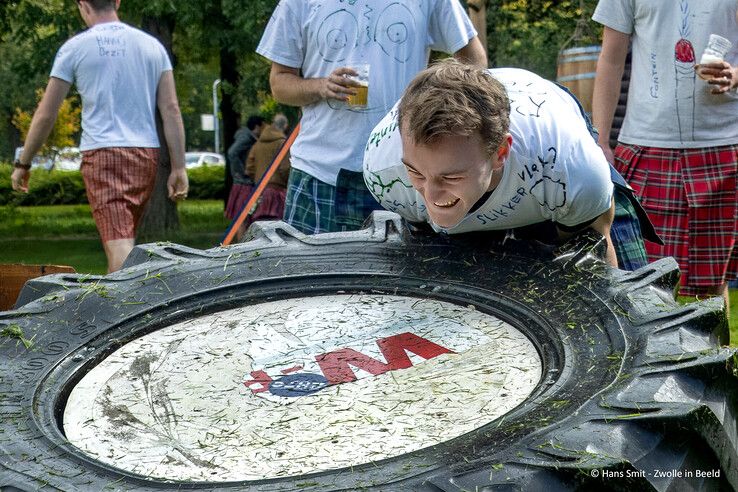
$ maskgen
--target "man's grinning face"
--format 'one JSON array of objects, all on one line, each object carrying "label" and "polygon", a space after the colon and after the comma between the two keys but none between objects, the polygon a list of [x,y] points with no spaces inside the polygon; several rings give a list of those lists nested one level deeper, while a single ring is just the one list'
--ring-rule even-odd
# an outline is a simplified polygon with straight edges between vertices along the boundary
[{"label": "man's grinning face", "polygon": [[435,224],[444,228],[449,228],[458,224],[485,193],[495,188],[501,179],[502,165],[509,152],[511,138],[508,134],[498,151],[491,156],[486,152],[486,147],[478,135],[468,136],[446,136],[431,144],[418,144],[401,129],[403,152],[402,161],[406,168],[412,185],[423,197],[430,217]]}]

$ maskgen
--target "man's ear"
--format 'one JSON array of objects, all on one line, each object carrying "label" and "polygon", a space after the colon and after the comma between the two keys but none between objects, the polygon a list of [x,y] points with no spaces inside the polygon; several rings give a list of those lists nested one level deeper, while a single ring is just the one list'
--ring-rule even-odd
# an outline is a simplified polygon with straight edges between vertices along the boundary
[{"label": "man's ear", "polygon": [[512,142],[512,137],[510,133],[506,133],[501,144],[497,151],[497,161],[501,163],[505,161],[509,155],[511,150]]}]

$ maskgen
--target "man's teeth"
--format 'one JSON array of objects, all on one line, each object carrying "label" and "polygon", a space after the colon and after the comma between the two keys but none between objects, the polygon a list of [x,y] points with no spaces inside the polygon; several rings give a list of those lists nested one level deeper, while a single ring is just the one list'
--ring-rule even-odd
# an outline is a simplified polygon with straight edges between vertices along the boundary
[{"label": "man's teeth", "polygon": [[440,203],[434,202],[434,206],[435,205],[439,207],[450,207],[456,204],[459,200],[458,198],[451,201],[443,203]]}]

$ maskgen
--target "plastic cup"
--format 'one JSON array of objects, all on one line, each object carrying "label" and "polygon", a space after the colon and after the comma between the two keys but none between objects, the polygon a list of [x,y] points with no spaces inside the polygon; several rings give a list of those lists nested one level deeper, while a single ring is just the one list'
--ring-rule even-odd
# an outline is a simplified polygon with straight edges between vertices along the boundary
[{"label": "plastic cup", "polygon": [[699,64],[702,64],[719,62],[723,61],[724,57],[732,47],[731,41],[717,34],[711,34],[707,45],[701,56]]},{"label": "plastic cup", "polygon": [[370,64],[354,64],[349,66],[357,72],[357,76],[349,76],[349,78],[359,83],[359,87],[353,87],[357,94],[348,96],[348,105],[354,108],[366,108],[368,104],[369,73],[370,69]]}]

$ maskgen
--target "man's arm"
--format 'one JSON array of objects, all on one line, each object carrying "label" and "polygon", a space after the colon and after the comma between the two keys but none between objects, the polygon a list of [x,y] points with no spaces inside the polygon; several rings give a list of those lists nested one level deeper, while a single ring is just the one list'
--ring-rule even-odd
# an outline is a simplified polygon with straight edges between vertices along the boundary
[{"label": "man's arm", "polygon": [[612,150],[609,145],[609,140],[613,118],[620,94],[621,82],[630,39],[630,35],[614,30],[608,27],[604,27],[602,49],[597,65],[593,96],[593,123],[599,134],[599,143],[609,163],[613,163],[614,158]]},{"label": "man's arm", "polygon": [[463,63],[476,66],[483,68],[487,68],[488,62],[486,52],[479,39],[478,36],[476,36],[470,40],[468,44],[456,52],[453,56],[455,58]]},{"label": "man's arm", "polygon": [[610,231],[615,215],[615,202],[613,197],[610,208],[602,214],[589,222],[585,222],[578,227],[565,227],[557,224],[557,230],[559,239],[566,239],[578,232],[586,228],[590,228],[603,235],[606,240],[607,245],[606,260],[612,266],[617,267],[617,256],[610,235]]},{"label": "man's arm", "polygon": [[270,84],[273,96],[280,103],[293,106],[304,106],[324,100],[331,99],[342,101],[348,101],[348,96],[356,93],[350,87],[357,87],[358,83],[343,75],[358,75],[355,71],[348,67],[340,67],[333,71],[328,77],[320,78],[302,78],[299,69],[272,62],[270,74]]},{"label": "man's arm", "polygon": [[[25,140],[22,154],[19,160],[24,165],[30,165],[35,155],[41,148],[54,127],[58,112],[71,87],[70,83],[55,77],[51,77],[43,96],[33,117],[30,128]],[[30,175],[30,170],[15,168],[11,177],[13,190],[27,192]]]},{"label": "man's arm", "polygon": [[171,163],[171,170],[167,185],[169,198],[173,200],[186,198],[188,190],[188,179],[185,164],[185,135],[183,123],[177,98],[173,72],[169,70],[163,73],[160,79],[157,92],[157,103],[162,119],[164,134],[169,152]]},{"label": "man's arm", "polygon": [[610,235],[610,231],[615,215],[615,202],[613,196],[610,209],[598,217],[589,227],[603,235],[605,237],[607,245],[606,260],[610,265],[617,268],[618,266],[616,253]]}]

